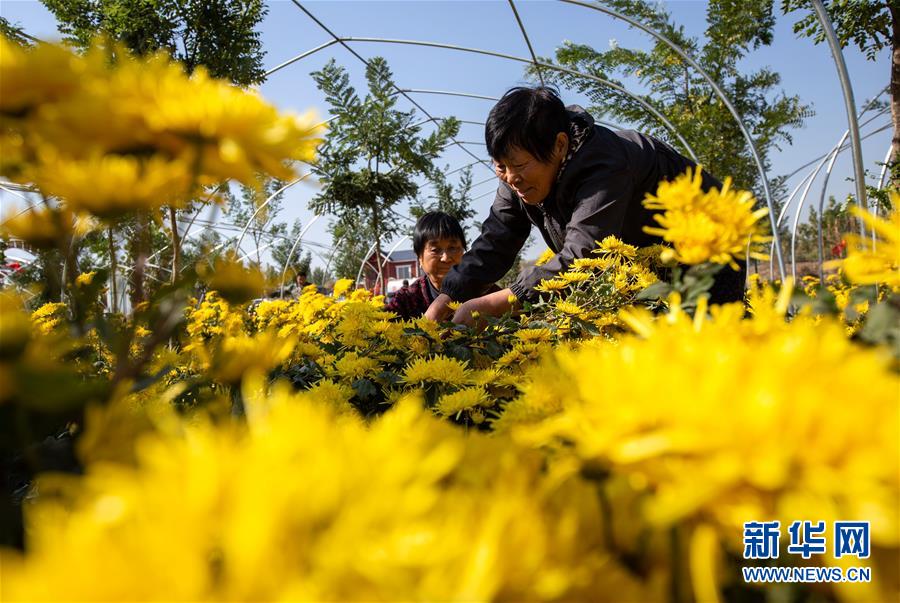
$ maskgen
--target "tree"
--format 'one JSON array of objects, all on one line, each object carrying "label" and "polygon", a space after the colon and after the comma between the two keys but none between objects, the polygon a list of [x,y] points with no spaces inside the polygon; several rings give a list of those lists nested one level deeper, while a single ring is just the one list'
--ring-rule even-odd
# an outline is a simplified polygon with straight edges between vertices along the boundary
[{"label": "tree", "polygon": [[[262,63],[265,54],[257,28],[268,11],[262,0],[41,0],[58,20],[58,28],[67,41],[78,47],[87,48],[99,34],[124,44],[136,56],[165,50],[190,73],[202,65],[212,76],[227,79],[242,87],[263,82],[265,74]],[[152,228],[149,216],[142,214],[129,247],[133,269],[131,278],[132,298],[136,303],[147,299],[143,280],[144,274],[143,264],[151,253],[152,241],[148,234]],[[169,207],[171,250],[166,254],[171,262],[171,278],[180,274],[181,243],[178,233],[176,209]]]},{"label": "tree", "polygon": [[31,46],[32,38],[26,34],[20,25],[14,25],[4,18],[0,16],[0,34],[9,40],[21,46]]},{"label": "tree", "polygon": [[467,222],[475,216],[476,212],[471,206],[472,200],[470,194],[472,183],[472,172],[471,167],[466,167],[461,172],[459,182],[455,187],[442,176],[434,182],[435,192],[435,202],[427,206],[420,204],[415,205],[410,208],[410,213],[417,219],[423,214],[429,211],[439,211],[449,214],[458,220],[465,231],[468,226]]},{"label": "tree", "polygon": [[[831,20],[842,49],[852,43],[871,60],[875,60],[878,53],[885,48],[891,48],[890,96],[893,132],[892,137],[892,147],[889,163],[892,185],[896,188],[900,187],[900,3],[895,0],[833,0],[824,2],[825,8]],[[815,13],[811,10],[794,25],[794,32],[805,37],[811,37],[817,45],[826,40],[825,33]],[[782,0],[782,10],[786,14],[802,9],[810,10],[808,2],[797,0]]]},{"label": "tree", "polygon": [[[651,27],[684,49],[711,75],[737,109],[752,136],[765,168],[769,167],[768,152],[783,142],[791,143],[790,130],[801,126],[812,111],[795,96],[788,96],[777,89],[780,75],[768,68],[751,73],[740,73],[738,63],[752,50],[771,43],[774,24],[771,0],[711,0],[708,5],[705,43],[687,36],[660,4],[651,4],[638,0],[607,0],[604,4]],[[719,177],[732,176],[737,186],[759,192],[761,187],[759,172],[737,123],[705,79],[664,42],[656,41],[650,51],[633,50],[615,46],[603,52],[589,46],[567,42],[556,50],[556,62],[562,66],[624,85],[620,78],[635,78],[646,90],[643,99],[668,119],[697,153],[704,167]],[[636,125],[639,129],[664,139],[671,139],[671,132],[636,101],[592,80],[543,69],[543,79],[563,83],[591,98],[593,113]]]},{"label": "tree", "polygon": [[[419,192],[416,177],[437,178],[433,162],[451,137],[458,133],[459,123],[455,118],[441,121],[429,136],[420,136],[421,125],[415,123],[415,111],[401,111],[396,107],[397,97],[392,74],[384,58],[377,57],[369,61],[365,74],[369,92],[363,99],[350,84],[347,72],[333,60],[312,75],[318,86],[324,93],[333,117],[314,169],[324,190],[311,201],[310,208],[317,213],[332,213],[338,218],[343,234],[364,224],[375,245],[376,257],[381,257],[381,238],[395,236],[402,231],[401,217],[393,209],[400,201],[414,198]],[[378,278],[383,283],[383,274],[379,263]]]},{"label": "tree", "polygon": [[[239,195],[235,195],[231,190],[227,191],[224,196],[227,200],[227,213],[232,222],[241,229],[248,225],[245,239],[249,238],[255,249],[255,258],[258,265],[262,266],[262,251],[265,241],[278,237],[283,237],[286,233],[286,224],[273,222],[282,209],[281,205],[283,194],[278,191],[284,186],[281,181],[274,179],[268,179],[260,182],[257,188],[241,185]],[[295,226],[299,229],[299,222]]]},{"label": "tree", "polygon": [[164,49],[190,73],[202,65],[215,77],[228,79],[243,87],[264,81],[265,73],[262,64],[264,52],[257,27],[268,12],[263,0],[42,0],[43,4],[53,13],[59,22],[58,29],[69,41],[80,47],[87,47],[98,34],[105,35],[126,45],[129,50],[140,56]]}]

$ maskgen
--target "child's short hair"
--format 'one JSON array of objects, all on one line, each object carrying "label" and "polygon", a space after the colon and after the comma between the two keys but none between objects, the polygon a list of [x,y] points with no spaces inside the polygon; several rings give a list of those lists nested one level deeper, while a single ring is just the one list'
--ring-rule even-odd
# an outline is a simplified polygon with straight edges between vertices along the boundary
[{"label": "child's short hair", "polygon": [[447,213],[436,211],[424,213],[417,221],[413,237],[413,249],[417,257],[422,255],[425,245],[429,240],[450,239],[458,239],[465,249],[467,245],[464,230],[457,219]]}]

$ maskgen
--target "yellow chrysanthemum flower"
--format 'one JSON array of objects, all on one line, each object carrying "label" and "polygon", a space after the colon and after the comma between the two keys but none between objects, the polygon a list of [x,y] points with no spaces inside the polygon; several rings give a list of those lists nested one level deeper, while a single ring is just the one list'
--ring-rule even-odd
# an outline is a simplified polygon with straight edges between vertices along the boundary
[{"label": "yellow chrysanthemum flower", "polygon": [[360,356],[354,352],[348,352],[334,363],[333,375],[346,381],[353,381],[365,376],[379,367],[379,362],[375,359],[370,357]]},{"label": "yellow chrysanthemum flower", "polygon": [[423,383],[427,382],[440,383],[459,386],[468,382],[468,372],[466,362],[439,355],[429,358],[415,358],[405,369],[403,375],[403,381],[407,383]]},{"label": "yellow chrysanthemum flower", "polygon": [[96,271],[91,271],[89,272],[80,274],[76,277],[75,282],[76,286],[80,286],[82,287],[91,285],[95,276],[96,276]]},{"label": "yellow chrysanthemum flower", "polygon": [[620,262],[628,260],[632,260],[636,257],[637,249],[635,246],[625,243],[613,235],[609,235],[601,241],[595,241],[597,247],[592,253],[611,258],[614,262]]},{"label": "yellow chrysanthemum flower", "polygon": [[555,309],[567,315],[578,316],[584,314],[585,310],[580,306],[574,303],[564,300],[558,300],[555,304]]},{"label": "yellow chrysanthemum flower", "polygon": [[74,219],[72,213],[65,208],[55,209],[44,206],[33,206],[27,210],[5,217],[0,228],[0,233],[23,240],[36,247],[43,249],[56,248],[72,234]]},{"label": "yellow chrysanthemum flower", "polygon": [[570,284],[582,282],[586,281],[590,278],[590,274],[586,272],[578,271],[569,271],[560,274],[560,278]]},{"label": "yellow chrysanthemum flower", "polygon": [[539,255],[535,262],[535,266],[541,266],[545,264],[557,254],[553,250],[548,248]]},{"label": "yellow chrysanthemum flower", "polygon": [[[644,227],[644,232],[662,237],[666,241],[673,244],[674,248],[669,254],[662,253],[663,262],[670,258],[685,264],[697,264],[709,261],[738,268],[735,259],[743,257],[748,243],[761,243],[769,240],[758,232],[757,222],[769,212],[766,208],[752,210],[756,200],[749,191],[731,191],[731,179],[727,177],[721,190],[715,189],[703,193],[701,169],[697,168],[673,180],[660,183],[656,196],[648,195],[644,202],[645,208],[664,211],[654,216],[660,227]],[[754,251],[752,257],[764,257]]]},{"label": "yellow chrysanthemum flower", "polygon": [[535,286],[536,291],[551,293],[562,291],[569,286],[569,282],[562,278],[556,278],[552,279],[542,279],[539,285]]},{"label": "yellow chrysanthemum flower", "polygon": [[474,409],[477,407],[491,403],[486,393],[482,387],[468,387],[449,394],[445,394],[439,398],[436,408],[441,415],[448,416],[452,416],[460,412]]},{"label": "yellow chrysanthemum flower", "polygon": [[894,289],[900,289],[900,193],[891,193],[891,199],[894,209],[886,219],[881,219],[854,206],[850,211],[865,223],[866,227],[876,233],[877,241],[873,250],[871,240],[861,240],[858,234],[845,234],[849,246],[847,258],[841,261],[829,262],[829,266],[839,266],[848,279],[855,284],[868,285],[883,283]]}]

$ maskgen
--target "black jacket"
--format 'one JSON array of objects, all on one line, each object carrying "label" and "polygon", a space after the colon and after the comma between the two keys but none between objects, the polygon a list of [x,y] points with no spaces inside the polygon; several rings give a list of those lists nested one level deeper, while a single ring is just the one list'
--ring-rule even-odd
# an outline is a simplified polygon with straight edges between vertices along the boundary
[{"label": "black jacket", "polygon": [[[441,290],[456,301],[465,301],[483,294],[487,287],[501,278],[510,268],[529,235],[532,224],[537,227],[547,245],[557,254],[544,265],[530,268],[522,272],[510,288],[520,300],[533,300],[538,296],[534,289],[540,282],[566,270],[575,258],[588,257],[599,241],[612,234],[627,243],[643,247],[661,242],[660,238],[643,233],[643,226],[656,225],[652,218],[653,213],[642,206],[645,195],[655,193],[660,181],[673,179],[696,165],[666,144],[652,137],[633,131],[614,131],[595,124],[593,118],[580,107],[572,106],[569,110],[573,120],[587,133],[580,146],[565,164],[552,190],[540,206],[526,205],[506,183],[501,181],[488,217],[482,225],[482,231],[462,260],[444,278]],[[703,173],[703,188],[720,187],[721,182]]]}]

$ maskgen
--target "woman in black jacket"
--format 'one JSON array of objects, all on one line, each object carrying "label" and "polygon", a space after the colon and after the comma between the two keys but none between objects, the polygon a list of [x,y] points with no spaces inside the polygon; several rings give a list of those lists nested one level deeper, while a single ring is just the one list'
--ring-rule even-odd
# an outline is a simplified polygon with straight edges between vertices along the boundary
[{"label": "woman in black jacket", "polygon": [[[593,118],[578,106],[565,107],[556,92],[547,87],[523,88],[509,90],[490,112],[485,129],[486,144],[500,182],[494,202],[478,238],[459,263],[442,279],[441,292],[424,315],[438,321],[450,316],[449,301],[463,302],[452,318],[456,322],[471,324],[473,310],[483,315],[499,316],[512,308],[511,295],[520,301],[535,300],[539,283],[567,270],[575,258],[588,257],[598,241],[611,234],[631,245],[646,246],[662,242],[659,238],[643,232],[643,226],[657,226],[642,202],[646,195],[655,193],[660,181],[674,179],[696,164],[659,140],[633,131],[613,131],[595,124]],[[509,288],[485,295],[486,290],[509,270],[534,224],[554,254],[550,262],[524,270]],[[710,294],[714,304],[742,299],[745,269],[722,269]],[[721,186],[721,182],[703,172],[703,190]]]}]

